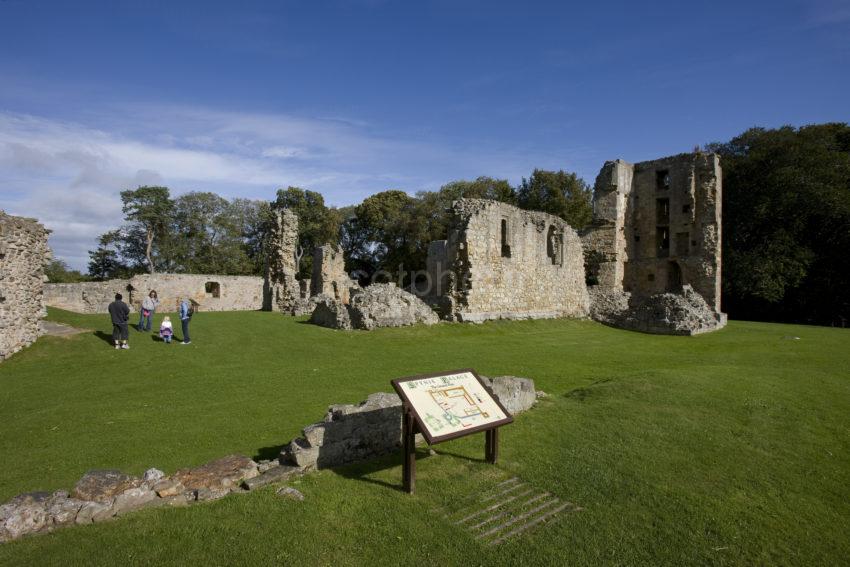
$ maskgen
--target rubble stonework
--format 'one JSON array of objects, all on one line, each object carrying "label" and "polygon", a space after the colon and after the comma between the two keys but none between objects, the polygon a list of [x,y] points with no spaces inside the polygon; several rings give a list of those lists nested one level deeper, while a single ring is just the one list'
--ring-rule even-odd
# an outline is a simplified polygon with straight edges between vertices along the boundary
[{"label": "rubble stonework", "polygon": [[267,286],[271,301],[270,308],[285,313],[291,313],[294,306],[301,297],[301,284],[296,278],[298,270],[296,259],[296,249],[298,245],[298,217],[293,211],[286,209],[275,209],[274,218],[269,236],[267,253],[268,261],[267,274],[268,282]]},{"label": "rubble stonework", "polygon": [[478,322],[490,319],[513,319],[563,317],[587,317],[589,310],[589,300],[585,280],[583,249],[578,234],[563,220],[547,213],[526,211],[505,203],[480,199],[460,199],[453,204],[453,217],[448,239],[431,243],[427,263],[428,278],[431,288],[428,300],[442,311],[442,315],[449,320]]},{"label": "rubble stonework", "polygon": [[148,296],[150,290],[156,290],[160,301],[159,312],[178,310],[180,299],[188,296],[200,311],[233,311],[262,309],[264,302],[264,278],[253,276],[234,276],[191,274],[139,274],[127,280],[110,280],[103,282],[61,283],[45,284],[45,301],[47,305],[81,313],[106,313],[109,303],[113,301],[115,293],[121,293],[132,310],[138,311],[144,298]]},{"label": "rubble stonework", "polygon": [[[727,319],[720,311],[721,267],[721,220],[722,174],[718,155],[698,152],[633,164],[620,160],[606,162],[596,180],[594,191],[594,222],[583,234],[589,283],[599,288],[590,295],[595,299],[606,300],[627,292],[630,311],[643,317],[656,310],[651,305],[640,307],[651,298],[656,305],[660,294],[681,294],[685,284],[692,286],[689,297],[697,294],[703,298],[713,313],[713,329],[722,327]],[[638,327],[661,329],[671,328],[660,319],[656,324],[641,323]],[[616,321],[625,322],[628,318],[609,316],[599,320],[612,324]],[[612,309],[603,306],[591,312],[609,313]],[[700,324],[692,330],[699,333],[707,330]],[[687,319],[696,322],[701,317]]]},{"label": "rubble stonework", "polygon": [[416,296],[398,288],[395,284],[373,284],[362,289],[357,289],[351,296],[348,304],[327,295],[317,296],[317,304],[310,321],[315,324],[332,328],[348,330],[353,329],[370,330],[383,327],[397,327],[417,324],[419,323],[429,325],[439,322],[437,315],[429,306]]},{"label": "rubble stonework", "polygon": [[[282,448],[279,462],[308,470],[333,467],[369,459],[396,451],[401,445],[402,402],[396,393],[376,393],[369,396],[366,401],[353,405],[348,404],[330,406],[324,419],[304,428],[301,436]],[[531,408],[536,401],[536,393],[533,380],[509,376],[491,378],[482,377],[486,385],[510,413],[516,414]]]},{"label": "rubble stonework", "polygon": [[311,296],[322,295],[327,295],[345,304],[349,303],[349,289],[354,283],[349,277],[345,270],[345,265],[343,251],[339,245],[325,245],[315,249],[313,253],[312,278],[310,283],[311,291]]},{"label": "rubble stonework", "polygon": [[51,258],[47,241],[49,233],[43,226],[33,219],[11,216],[0,210],[0,362],[36,341],[40,334],[40,319],[46,314],[43,300],[44,268]]}]

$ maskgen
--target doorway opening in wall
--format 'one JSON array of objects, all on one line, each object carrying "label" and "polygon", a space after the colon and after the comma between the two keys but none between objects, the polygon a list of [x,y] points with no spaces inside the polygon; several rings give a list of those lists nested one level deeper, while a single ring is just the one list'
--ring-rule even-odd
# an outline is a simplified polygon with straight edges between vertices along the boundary
[{"label": "doorway opening in wall", "polygon": [[510,237],[508,229],[508,220],[504,218],[501,221],[501,256],[505,258],[510,258],[511,256]]},{"label": "doorway opening in wall", "polygon": [[672,261],[668,263],[667,278],[667,292],[677,292],[681,290],[682,284],[682,272],[678,263]]},{"label": "doorway opening in wall", "polygon": [[211,281],[205,283],[205,292],[207,297],[216,298],[220,298],[220,283]]}]

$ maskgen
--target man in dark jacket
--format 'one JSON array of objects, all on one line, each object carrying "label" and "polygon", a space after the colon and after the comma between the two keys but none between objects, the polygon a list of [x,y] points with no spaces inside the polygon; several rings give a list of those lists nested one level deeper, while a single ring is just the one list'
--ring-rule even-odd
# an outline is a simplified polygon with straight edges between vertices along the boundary
[{"label": "man in dark jacket", "polygon": [[130,310],[126,303],[122,302],[122,296],[120,293],[115,295],[115,301],[109,304],[108,309],[113,326],[113,330],[112,337],[115,345],[115,349],[129,349],[128,340],[128,325]]}]

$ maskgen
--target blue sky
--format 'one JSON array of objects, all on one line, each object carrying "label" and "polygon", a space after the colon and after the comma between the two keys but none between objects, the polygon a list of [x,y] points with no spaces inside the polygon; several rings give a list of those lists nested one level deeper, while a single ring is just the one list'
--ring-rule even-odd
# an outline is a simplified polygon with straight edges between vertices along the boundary
[{"label": "blue sky", "polygon": [[0,0],[0,207],[10,213],[37,217],[55,232],[50,239],[56,255],[83,269],[97,235],[121,223],[119,191],[142,184],[165,184],[176,193],[208,189],[229,197],[272,198],[276,189],[293,184],[322,192],[331,205],[351,204],[384,189],[434,189],[451,180],[488,175],[518,181],[535,167],[576,171],[591,183],[605,159],[639,161],[691,150],[697,144],[728,139],[749,127],[850,120],[850,0],[612,3],[385,0],[192,2]]}]

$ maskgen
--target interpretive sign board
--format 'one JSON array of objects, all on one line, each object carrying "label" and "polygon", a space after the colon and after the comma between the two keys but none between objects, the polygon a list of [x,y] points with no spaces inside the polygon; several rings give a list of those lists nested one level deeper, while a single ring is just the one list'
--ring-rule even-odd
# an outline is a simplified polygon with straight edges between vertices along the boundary
[{"label": "interpretive sign board", "polygon": [[472,368],[441,373],[410,377],[393,380],[392,384],[406,406],[412,410],[420,430],[430,445],[435,444],[465,435],[511,423],[513,419],[501,404],[490,392]]}]

